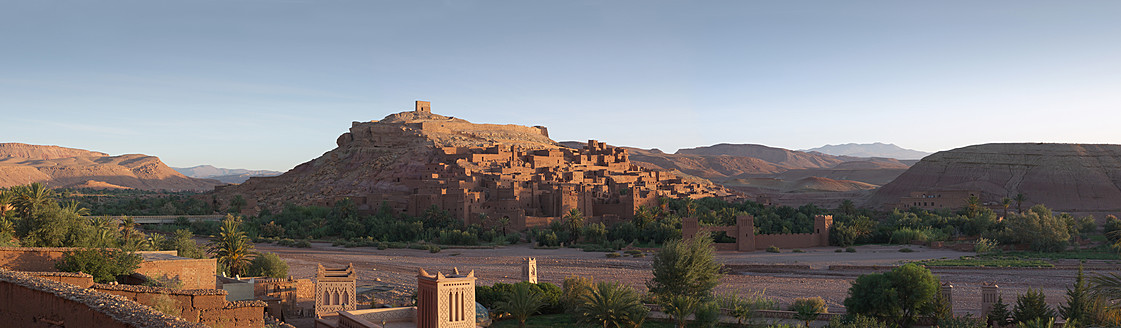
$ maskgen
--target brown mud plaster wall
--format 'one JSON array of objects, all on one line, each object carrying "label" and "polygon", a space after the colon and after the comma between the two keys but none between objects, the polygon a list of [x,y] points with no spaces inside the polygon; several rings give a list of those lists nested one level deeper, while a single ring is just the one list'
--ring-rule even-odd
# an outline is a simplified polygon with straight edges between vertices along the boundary
[{"label": "brown mud plaster wall", "polygon": [[216,259],[178,259],[176,260],[154,261],[148,261],[142,262],[136,272],[152,278],[161,277],[175,278],[182,282],[182,288],[187,289],[212,289],[217,288],[215,275],[216,271]]},{"label": "brown mud plaster wall", "polygon": [[179,312],[178,316],[187,321],[201,323],[211,327],[246,327],[255,328],[264,326],[264,311],[266,303],[258,301],[242,301],[228,302],[225,298],[226,294],[225,290],[209,289],[188,289],[178,290],[166,288],[143,286],[93,284],[92,289],[124,297],[146,305],[152,306],[162,303],[162,307],[173,306],[172,312]]},{"label": "brown mud plaster wall", "polygon": [[22,273],[0,269],[0,318],[3,318],[3,325],[9,327],[95,327],[118,328],[145,327],[169,327],[206,328],[202,325],[190,323],[178,318],[166,315],[127,299],[68,284],[27,275]]}]

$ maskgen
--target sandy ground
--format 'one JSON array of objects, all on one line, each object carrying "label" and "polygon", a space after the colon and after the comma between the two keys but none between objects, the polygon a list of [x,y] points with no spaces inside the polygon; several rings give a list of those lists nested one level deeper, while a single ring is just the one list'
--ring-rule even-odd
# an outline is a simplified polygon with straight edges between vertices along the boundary
[{"label": "sandy ground", "polygon": [[[395,291],[377,294],[376,298],[383,301],[409,296],[415,289],[417,269],[422,268],[430,272],[450,272],[456,266],[463,272],[474,270],[479,284],[519,282],[523,257],[536,257],[540,281],[560,284],[567,275],[593,276],[596,280],[616,280],[644,290],[646,281],[651,278],[652,256],[637,258],[627,257],[608,259],[602,252],[586,252],[576,249],[534,249],[525,244],[492,249],[445,249],[439,253],[409,249],[341,248],[322,243],[313,243],[313,248],[292,248],[266,244],[256,245],[259,251],[275,252],[289,263],[291,275],[297,278],[315,278],[317,263],[335,267],[353,263],[358,271],[358,286],[374,286]],[[869,269],[845,271],[827,269],[831,265],[894,265],[909,261],[944,258],[956,258],[973,253],[910,246],[916,252],[904,253],[898,251],[902,246],[869,246],[856,246],[857,253],[835,253],[836,247],[809,248],[805,253],[718,252],[717,259],[737,269],[722,278],[717,290],[735,292],[743,295],[761,290],[784,305],[799,297],[821,296],[827,301],[830,311],[842,312],[842,303],[853,280],[860,275],[878,271]],[[1015,296],[1029,288],[1043,289],[1051,305],[1063,303],[1065,290],[1073,283],[1077,271],[1068,269],[1024,269],[1006,268],[994,269],[975,268],[971,269],[932,269],[941,280],[954,285],[953,304],[956,313],[980,313],[980,287],[985,283],[995,283],[1002,287],[1005,303],[1015,303]],[[791,265],[808,265],[809,269],[792,267]]]}]

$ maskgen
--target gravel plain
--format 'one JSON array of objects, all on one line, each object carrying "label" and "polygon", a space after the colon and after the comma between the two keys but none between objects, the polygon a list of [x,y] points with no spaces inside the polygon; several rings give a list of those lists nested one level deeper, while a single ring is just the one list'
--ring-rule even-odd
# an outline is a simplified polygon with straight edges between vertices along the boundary
[{"label": "gravel plain", "polygon": [[[290,276],[315,279],[317,262],[332,268],[354,263],[358,276],[358,285],[387,291],[374,293],[373,297],[383,304],[406,300],[415,289],[417,269],[422,267],[429,272],[449,272],[457,267],[464,273],[474,270],[479,284],[508,283],[520,281],[522,258],[536,257],[540,281],[560,284],[565,277],[573,275],[590,276],[598,281],[614,279],[645,291],[645,282],[651,278],[652,253],[647,252],[645,257],[606,258],[603,252],[584,252],[578,249],[535,249],[523,244],[489,249],[445,249],[438,253],[409,249],[343,248],[324,243],[313,243],[312,248],[292,248],[266,244],[257,244],[258,251],[275,252],[290,264]],[[807,248],[802,254],[785,250],[781,253],[755,252],[717,252],[717,259],[729,266],[730,272],[722,277],[718,290],[745,295],[755,292],[764,292],[784,305],[799,297],[821,296],[826,300],[831,312],[843,312],[843,302],[852,281],[862,274],[886,271],[885,267],[912,261],[969,256],[973,253],[908,245],[914,252],[905,253],[897,251],[904,246],[856,246],[856,253],[836,252],[836,247]],[[1005,303],[1014,304],[1016,295],[1030,288],[1042,289],[1053,306],[1064,302],[1064,292],[1073,282],[1077,271],[1066,266],[1062,268],[1033,269],[1013,268],[936,268],[932,270],[941,280],[954,285],[953,302],[955,313],[980,313],[980,287],[988,282],[1000,285]],[[1099,261],[1086,271],[1088,276],[1100,271],[1117,271],[1121,265]],[[837,265],[858,266],[843,269],[829,268]]]}]

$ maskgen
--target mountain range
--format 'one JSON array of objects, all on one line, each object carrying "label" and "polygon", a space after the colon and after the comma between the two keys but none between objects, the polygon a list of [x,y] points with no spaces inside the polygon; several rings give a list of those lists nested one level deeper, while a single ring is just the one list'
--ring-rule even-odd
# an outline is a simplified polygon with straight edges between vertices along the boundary
[{"label": "mountain range", "polygon": [[235,184],[244,182],[251,177],[263,177],[274,176],[282,174],[283,172],[264,170],[233,169],[221,168],[215,167],[211,165],[199,165],[194,167],[184,168],[179,168],[171,167],[176,171],[188,177],[204,179],[212,179],[227,183]]},{"label": "mountain range", "polygon": [[903,148],[896,145],[877,142],[870,144],[861,144],[853,143],[833,145],[827,145],[811,149],[799,150],[803,152],[816,152],[830,155],[841,156],[866,157],[875,157],[892,158],[902,160],[917,160],[932,154],[925,152]]},{"label": "mountain range", "polygon": [[114,156],[105,153],[57,146],[33,145],[18,143],[0,143],[0,187],[8,187],[39,182],[55,188],[138,189],[156,191],[164,190],[169,191],[208,191],[223,183],[216,180],[191,178],[183,175],[164,164],[158,157],[140,154],[130,154]]}]

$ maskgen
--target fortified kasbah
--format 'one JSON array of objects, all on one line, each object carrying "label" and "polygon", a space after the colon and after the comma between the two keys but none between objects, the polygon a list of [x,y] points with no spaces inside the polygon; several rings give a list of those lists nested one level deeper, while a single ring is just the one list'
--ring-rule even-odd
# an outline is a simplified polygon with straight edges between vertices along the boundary
[{"label": "fortified kasbah", "polygon": [[416,101],[415,110],[390,115],[379,121],[353,123],[349,131],[338,138],[337,148],[278,177],[253,178],[241,185],[217,188],[218,201],[227,203],[240,195],[248,202],[242,213],[252,215],[265,208],[276,211],[287,202],[330,206],[344,199],[354,201],[360,211],[377,211],[384,204],[401,213],[418,217],[431,207],[442,209],[468,224],[484,224],[487,219],[508,219],[513,229],[543,226],[575,209],[585,216],[607,222],[632,218],[639,206],[656,207],[659,197],[699,199],[706,197],[735,198],[739,196],[715,184],[694,182],[670,173],[641,167],[629,162],[627,150],[590,139],[580,150],[565,147],[550,139],[546,128],[512,125],[474,124],[461,119],[433,114],[429,102]]}]

